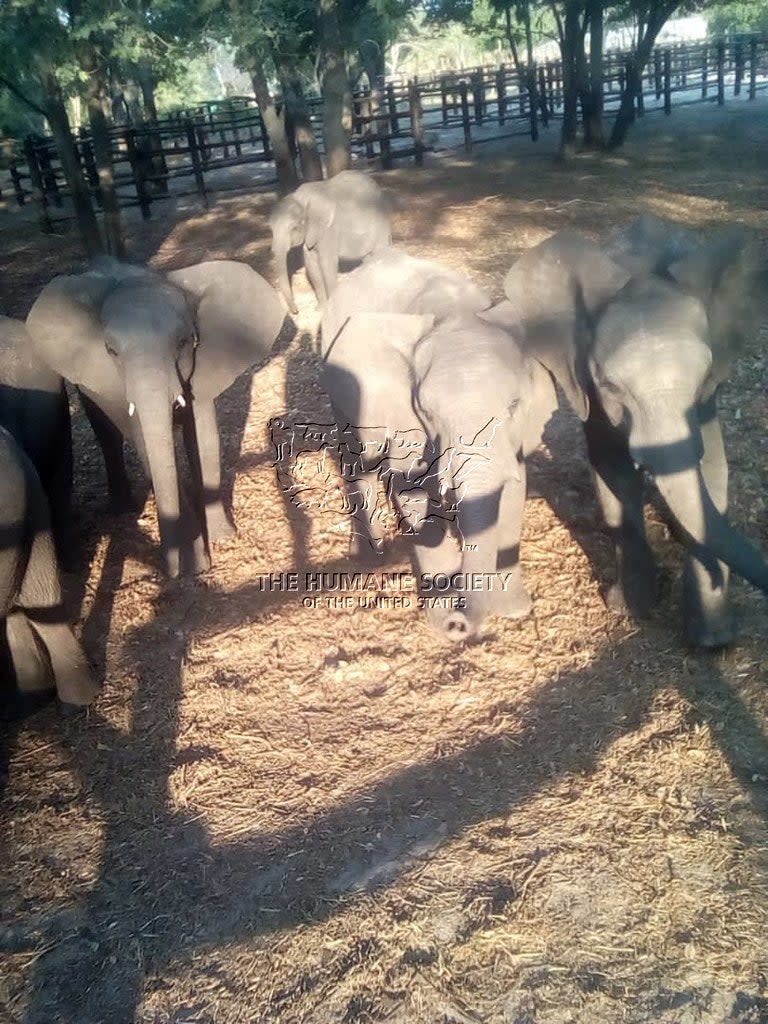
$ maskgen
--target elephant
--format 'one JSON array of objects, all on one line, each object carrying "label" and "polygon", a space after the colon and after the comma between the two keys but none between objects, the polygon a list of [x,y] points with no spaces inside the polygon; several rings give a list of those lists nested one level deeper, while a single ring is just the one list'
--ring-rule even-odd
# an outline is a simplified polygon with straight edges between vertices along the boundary
[{"label": "elephant", "polygon": [[[209,568],[209,545],[234,530],[222,505],[219,436],[213,400],[245,370],[268,355],[286,319],[277,293],[250,266],[234,261],[208,261],[163,275],[146,268],[104,259],[83,274],[56,278],[45,287],[28,314],[27,327],[40,360],[77,386],[105,456],[110,495],[117,506],[127,504],[130,494],[123,458],[123,437],[131,438],[152,481],[158,510],[161,544],[166,572],[172,578],[185,571],[199,572]],[[188,458],[198,487],[181,505],[173,435],[174,410],[181,415]]]},{"label": "elephant", "polygon": [[97,687],[85,654],[73,634],[65,616],[46,498],[35,467],[8,430],[0,428],[0,613],[17,685],[22,698],[33,702],[54,687],[62,705],[68,709],[86,706],[96,697]]},{"label": "elephant", "polygon": [[391,243],[390,212],[392,201],[371,177],[359,171],[346,170],[327,180],[304,183],[278,203],[270,215],[269,222],[272,233],[272,252],[275,262],[279,289],[286,301],[291,313],[296,314],[297,309],[289,275],[288,258],[291,249],[302,246],[305,268],[319,304],[323,306],[336,286],[340,261],[359,261]]},{"label": "elephant", "polygon": [[[522,256],[506,277],[504,288],[511,306],[525,309],[531,328],[525,331],[523,350],[539,353],[542,329],[548,340],[547,364],[582,420],[598,497],[615,546],[618,579],[606,596],[610,608],[644,618],[657,598],[657,573],[643,518],[644,482],[648,475],[662,498],[674,530],[687,549],[683,580],[684,633],[691,646],[713,649],[730,643],[735,632],[728,604],[729,568],[768,594],[768,564],[762,554],[730,523],[727,514],[728,469],[716,404],[717,387],[727,378],[731,362],[754,328],[752,297],[760,270],[757,253],[742,233],[726,230],[700,244],[685,248],[681,258],[664,260],[665,277],[646,266],[636,276],[613,261],[597,244],[569,233],[554,236]],[[547,282],[556,296],[554,324]]]},{"label": "elephant", "polygon": [[[553,383],[543,365],[524,356],[510,328],[496,325],[490,299],[480,288],[448,268],[390,249],[371,257],[345,277],[331,297],[321,327],[321,382],[329,394],[341,436],[351,431],[358,439],[352,453],[357,484],[375,491],[377,471],[385,476],[399,513],[413,528],[417,564],[430,624],[449,640],[464,641],[477,633],[487,615],[525,616],[532,604],[523,583],[518,555],[526,486],[525,458],[536,446],[557,403]],[[469,587],[461,596],[454,591],[430,609],[429,581],[442,574]],[[373,552],[381,552],[384,538],[380,522],[363,503]],[[406,440],[407,470],[397,448],[398,438]],[[383,452],[380,442],[382,431],[388,443]]]},{"label": "elephant", "polygon": [[7,429],[35,466],[50,506],[54,536],[60,556],[65,552],[72,483],[72,445],[69,403],[61,376],[49,369],[36,355],[24,322],[0,315],[0,425]]}]

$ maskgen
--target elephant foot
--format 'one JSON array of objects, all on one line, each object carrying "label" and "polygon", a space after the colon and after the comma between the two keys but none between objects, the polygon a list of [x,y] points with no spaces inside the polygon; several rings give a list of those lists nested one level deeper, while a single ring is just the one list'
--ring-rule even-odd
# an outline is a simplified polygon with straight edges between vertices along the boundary
[{"label": "elephant foot", "polygon": [[496,594],[493,604],[493,614],[510,619],[519,619],[527,616],[532,611],[533,605],[530,595],[520,581]]},{"label": "elephant foot", "polygon": [[57,703],[57,709],[60,716],[65,719],[73,719],[85,715],[89,705],[79,704],[58,700]]},{"label": "elephant foot", "polygon": [[223,506],[206,509],[206,527],[209,543],[215,543],[227,540],[237,535],[237,529],[224,510]]},{"label": "elephant foot", "polygon": [[370,538],[355,534],[351,540],[349,550],[349,560],[362,568],[381,568],[384,550],[383,538]]},{"label": "elephant foot", "polygon": [[211,566],[211,561],[210,556],[201,536],[192,544],[184,550],[180,566],[180,571],[182,575],[199,575],[210,570]]},{"label": "elephant foot", "polygon": [[684,634],[686,643],[691,647],[708,650],[717,650],[728,646],[734,641],[736,634],[735,619],[730,609],[724,603],[717,611],[711,610],[705,615],[686,612],[684,622]]},{"label": "elephant foot", "polygon": [[618,581],[608,587],[604,595],[606,607],[614,614],[639,619],[645,619],[649,617],[656,603],[658,594],[658,581],[655,573],[651,576],[645,574],[624,585]]}]

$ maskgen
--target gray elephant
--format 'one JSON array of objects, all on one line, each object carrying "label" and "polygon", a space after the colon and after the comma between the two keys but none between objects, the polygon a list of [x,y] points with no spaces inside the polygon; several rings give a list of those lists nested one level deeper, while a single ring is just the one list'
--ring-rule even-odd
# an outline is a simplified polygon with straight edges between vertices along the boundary
[{"label": "gray elephant", "polygon": [[7,429],[34,464],[50,506],[54,533],[60,553],[65,546],[65,530],[68,520],[72,482],[72,449],[69,404],[61,376],[54,372],[37,357],[24,322],[0,315],[0,425]]},{"label": "gray elephant", "polygon": [[[167,573],[174,577],[181,571],[203,571],[209,566],[208,544],[233,531],[221,502],[219,437],[213,401],[239,374],[267,356],[282,327],[284,315],[278,295],[253,269],[236,261],[209,261],[162,276],[150,270],[108,260],[86,273],[54,279],[41,293],[28,315],[27,326],[39,357],[56,372],[77,385],[105,455],[111,496],[119,503],[129,495],[123,459],[123,436],[132,439],[151,479],[158,510],[161,544]],[[173,435],[174,409],[180,409],[185,423],[185,440],[189,461],[202,492],[181,502]]]},{"label": "gray elephant", "polygon": [[[519,545],[526,486],[525,457],[538,443],[544,426],[557,404],[550,375],[534,360],[525,358],[511,333],[493,323],[495,312],[483,290],[449,269],[388,248],[346,276],[332,296],[322,323],[322,381],[330,396],[341,435],[353,424],[358,439],[356,485],[376,489],[375,474],[385,472],[396,507],[413,528],[417,562],[427,608],[430,602],[430,582],[437,576],[456,577],[469,589],[450,592],[448,605],[441,603],[430,612],[430,622],[448,638],[459,641],[474,635],[488,613],[522,616],[532,607],[520,572]],[[375,550],[382,550],[382,529],[369,510],[368,528]],[[397,439],[405,439],[409,466],[404,472]],[[377,444],[383,429],[388,444],[384,452]]]},{"label": "gray elephant", "polygon": [[[598,494],[616,549],[618,582],[608,593],[609,606],[641,616],[648,614],[657,596],[656,566],[646,537],[643,513],[644,472],[651,477],[687,550],[684,577],[685,632],[689,643],[712,649],[732,640],[733,626],[727,604],[728,568],[768,593],[768,564],[755,547],[732,526],[727,517],[727,465],[716,406],[716,392],[755,321],[747,311],[759,269],[754,251],[741,233],[725,232],[674,260],[664,260],[667,280],[646,268],[634,278],[593,243],[570,234],[556,235],[520,258],[504,281],[510,305],[525,309],[534,329],[526,333],[525,348],[538,351],[537,327],[556,343],[548,351],[548,365],[583,421]],[[559,297],[574,296],[570,309],[564,300],[552,330],[547,332],[550,310],[546,281]]]},{"label": "gray elephant", "polygon": [[305,183],[278,203],[269,219],[272,235],[272,248],[279,288],[293,314],[297,312],[288,266],[289,253],[293,249],[302,246],[306,272],[319,304],[324,304],[336,285],[340,261],[358,262],[368,255],[389,245],[391,240],[390,217],[391,201],[371,177],[359,171],[346,170],[327,180]]},{"label": "gray elephant", "polygon": [[34,466],[8,431],[0,427],[0,596],[0,627],[4,627],[16,683],[21,695],[30,699],[53,688],[64,705],[78,707],[87,705],[96,697],[97,689],[86,656],[73,634],[65,616],[46,498]]}]

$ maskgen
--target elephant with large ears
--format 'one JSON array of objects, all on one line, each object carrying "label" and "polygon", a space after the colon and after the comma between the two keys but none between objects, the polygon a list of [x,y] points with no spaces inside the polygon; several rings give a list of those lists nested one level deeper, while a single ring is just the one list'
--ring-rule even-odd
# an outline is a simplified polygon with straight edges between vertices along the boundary
[{"label": "elephant with large ears", "polygon": [[[157,505],[162,549],[166,571],[173,577],[184,571],[203,571],[210,565],[207,544],[232,530],[221,503],[219,438],[213,399],[242,372],[268,355],[285,317],[276,292],[253,269],[234,261],[209,261],[163,276],[148,269],[105,260],[86,273],[54,279],[41,293],[28,315],[27,326],[40,359],[78,387],[105,455],[111,497],[119,503],[129,496],[121,443],[124,436],[133,442],[151,478]],[[174,409],[182,408],[187,452],[201,491],[181,499],[173,434]]]},{"label": "elephant with large ears", "polygon": [[[488,614],[525,615],[532,607],[520,571],[519,546],[526,487],[525,456],[538,445],[544,426],[557,404],[551,377],[537,362],[524,356],[510,331],[496,325],[488,296],[470,281],[448,268],[390,249],[366,261],[342,281],[330,301],[322,325],[322,377],[342,433],[353,424],[357,435],[358,479],[384,469],[395,504],[406,522],[413,515],[414,499],[422,498],[421,513],[413,530],[417,564],[422,580],[457,573],[468,589],[454,596],[465,602],[463,607],[436,606],[429,615],[431,624],[450,640],[461,641],[475,634]],[[374,516],[367,523],[376,550],[381,550],[382,532]],[[406,439],[409,473],[403,473],[397,439]],[[383,431],[389,443],[383,462],[376,439]]]},{"label": "elephant with large ears", "polygon": [[[641,617],[649,613],[658,593],[655,563],[646,537],[643,513],[644,473],[651,477],[669,512],[673,528],[685,545],[684,596],[685,634],[691,644],[708,648],[723,646],[734,637],[727,597],[729,568],[768,594],[768,564],[762,554],[729,522],[727,515],[728,470],[716,405],[717,387],[726,379],[733,358],[755,328],[753,297],[761,271],[755,248],[741,231],[723,230],[703,243],[681,246],[682,251],[647,262],[637,276],[615,262],[596,244],[569,233],[555,236],[523,255],[504,280],[508,300],[531,325],[526,334],[526,348],[547,347],[544,359],[583,421],[599,499],[615,544],[619,582],[608,592],[608,605]],[[546,282],[562,300],[552,325]],[[639,249],[644,261],[648,251],[644,242]]]},{"label": "elephant with large ears", "polygon": [[70,707],[84,707],[96,697],[97,687],[84,652],[71,631],[64,610],[46,497],[34,466],[10,433],[0,426],[0,627],[4,632],[22,705],[27,701],[33,704],[54,687],[61,703]]},{"label": "elephant with large ears", "polygon": [[391,240],[390,217],[391,200],[370,176],[358,171],[346,170],[327,180],[305,183],[278,202],[269,219],[273,239],[272,248],[279,288],[293,314],[297,311],[289,270],[289,254],[292,249],[302,246],[306,272],[319,304],[324,304],[336,286],[340,261],[358,262],[368,255],[388,246]]}]

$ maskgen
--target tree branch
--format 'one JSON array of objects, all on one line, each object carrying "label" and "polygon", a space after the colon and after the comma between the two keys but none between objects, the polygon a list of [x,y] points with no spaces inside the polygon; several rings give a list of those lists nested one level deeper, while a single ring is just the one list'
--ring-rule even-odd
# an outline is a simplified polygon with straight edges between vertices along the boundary
[{"label": "tree branch", "polygon": [[33,101],[17,86],[3,75],[0,74],[0,84],[9,90],[16,98],[42,116],[46,118],[48,117],[47,111],[42,107]]}]

